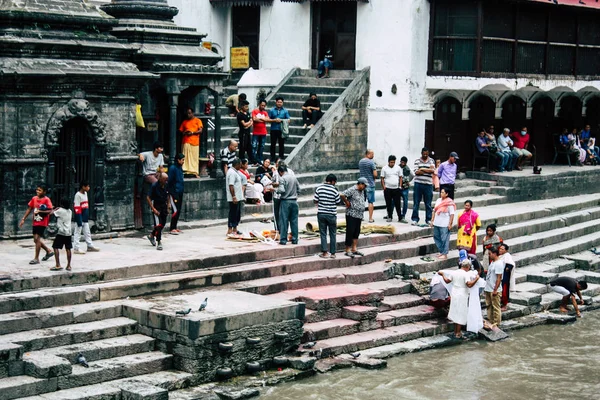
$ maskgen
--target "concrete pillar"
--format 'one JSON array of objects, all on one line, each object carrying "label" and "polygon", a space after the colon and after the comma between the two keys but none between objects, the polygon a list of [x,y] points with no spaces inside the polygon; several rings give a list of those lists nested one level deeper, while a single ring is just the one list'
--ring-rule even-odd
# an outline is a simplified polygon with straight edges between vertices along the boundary
[{"label": "concrete pillar", "polygon": [[170,164],[173,164],[175,162],[176,154],[176,148],[177,118],[177,112],[178,94],[169,93],[170,120],[169,133],[169,148]]}]

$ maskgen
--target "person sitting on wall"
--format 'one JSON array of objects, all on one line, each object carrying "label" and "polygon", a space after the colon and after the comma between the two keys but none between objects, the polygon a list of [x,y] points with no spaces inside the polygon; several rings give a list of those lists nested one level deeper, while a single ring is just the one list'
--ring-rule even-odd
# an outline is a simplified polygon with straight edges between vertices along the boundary
[{"label": "person sitting on wall", "polygon": [[318,69],[318,73],[317,78],[329,78],[329,70],[333,68],[333,60],[332,62],[333,57],[331,49],[328,49],[325,55],[323,60],[319,62]]},{"label": "person sitting on wall", "polygon": [[320,101],[315,93],[310,93],[309,98],[305,102],[302,108],[303,129],[306,129],[308,123],[310,124],[309,128],[312,129],[314,126],[322,116],[321,107]]},{"label": "person sitting on wall", "polygon": [[244,101],[248,98],[247,97],[245,93],[242,93],[238,94],[233,94],[226,99],[225,104],[227,108],[228,106],[230,116],[235,117],[240,111],[238,107],[240,102]]}]

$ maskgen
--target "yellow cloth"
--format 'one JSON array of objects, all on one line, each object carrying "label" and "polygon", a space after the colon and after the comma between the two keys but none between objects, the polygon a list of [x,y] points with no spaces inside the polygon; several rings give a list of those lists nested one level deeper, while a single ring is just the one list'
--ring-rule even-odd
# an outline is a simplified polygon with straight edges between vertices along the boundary
[{"label": "yellow cloth", "polygon": [[141,128],[145,128],[145,125],[142,114],[141,109],[142,106],[140,104],[136,104],[136,126]]},{"label": "yellow cloth", "polygon": [[200,146],[194,146],[188,143],[184,143],[182,146],[182,152],[185,157],[184,163],[182,167],[184,173],[199,175],[199,152]]},{"label": "yellow cloth", "polygon": [[[477,239],[476,234],[477,236],[477,230],[482,226],[479,216],[473,225],[475,225],[471,231],[471,235],[466,235],[464,232],[465,228],[464,226],[460,226],[457,233],[457,247],[462,247],[468,250],[472,248],[476,248]],[[460,218],[464,212],[464,211],[458,214],[458,221],[460,221]]]}]

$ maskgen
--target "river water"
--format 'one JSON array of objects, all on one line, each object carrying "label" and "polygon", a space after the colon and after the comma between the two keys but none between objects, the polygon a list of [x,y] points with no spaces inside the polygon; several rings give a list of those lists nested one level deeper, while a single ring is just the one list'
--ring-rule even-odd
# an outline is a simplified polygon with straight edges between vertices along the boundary
[{"label": "river water", "polygon": [[302,400],[306,399],[335,400],[374,399],[378,400],[461,399],[586,399],[600,399],[600,311],[587,313],[573,325],[546,325],[512,332],[509,339],[495,343],[480,341],[468,342],[461,345],[409,354],[388,359],[388,369],[373,371],[356,368],[340,370],[296,382],[288,383],[266,389],[260,398],[264,400]]}]

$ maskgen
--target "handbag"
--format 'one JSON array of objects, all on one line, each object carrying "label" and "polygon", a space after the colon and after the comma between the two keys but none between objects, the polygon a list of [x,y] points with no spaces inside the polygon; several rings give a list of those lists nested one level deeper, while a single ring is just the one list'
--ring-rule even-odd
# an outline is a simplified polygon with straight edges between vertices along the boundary
[{"label": "handbag", "polygon": [[288,119],[283,119],[281,122],[281,126],[282,138],[287,139],[289,136],[289,124],[290,120]]}]

